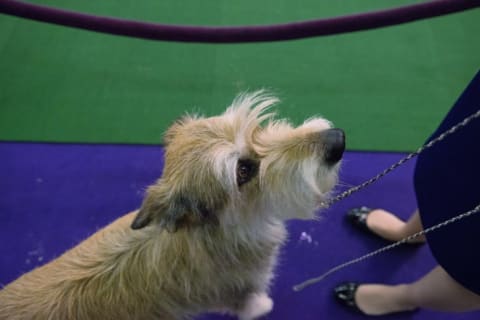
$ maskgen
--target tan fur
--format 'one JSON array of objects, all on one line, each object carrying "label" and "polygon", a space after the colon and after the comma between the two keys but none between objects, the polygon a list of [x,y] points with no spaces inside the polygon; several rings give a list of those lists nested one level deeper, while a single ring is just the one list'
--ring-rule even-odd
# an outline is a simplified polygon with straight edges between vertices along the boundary
[{"label": "tan fur", "polygon": [[[24,275],[0,291],[0,319],[183,319],[206,311],[219,311],[237,314],[240,319],[253,319],[270,311],[273,305],[268,293],[279,248],[286,238],[284,220],[297,218],[306,219],[314,217],[314,211],[335,183],[338,165],[326,166],[322,160],[323,153],[322,132],[331,126],[325,119],[311,119],[296,129],[285,121],[276,121],[264,111],[277,100],[260,92],[255,94],[239,96],[225,113],[217,117],[207,118],[188,116],[176,122],[165,135],[166,150],[164,171],[157,183],[150,187],[140,210],[130,213],[115,221],[57,259]],[[258,165],[258,172],[245,184],[239,185],[239,158]]]}]

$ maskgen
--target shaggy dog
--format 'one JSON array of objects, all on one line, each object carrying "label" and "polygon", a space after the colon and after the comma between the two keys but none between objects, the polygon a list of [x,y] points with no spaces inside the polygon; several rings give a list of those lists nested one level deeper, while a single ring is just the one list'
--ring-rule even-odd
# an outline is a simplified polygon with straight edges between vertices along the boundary
[{"label": "shaggy dog", "polygon": [[269,312],[274,305],[268,294],[279,249],[286,238],[285,219],[314,219],[314,213],[336,182],[339,162],[345,148],[343,131],[331,128],[331,123],[322,118],[312,118],[296,128],[284,120],[274,120],[272,113],[267,113],[267,109],[278,101],[274,97],[258,92],[238,96],[224,114],[209,118],[186,116],[172,125],[165,134],[165,165],[161,178],[149,188],[140,210],[123,216],[53,261],[24,275],[0,291],[0,319],[73,319],[185,319],[200,313],[215,311],[235,314],[241,319],[254,319]]}]

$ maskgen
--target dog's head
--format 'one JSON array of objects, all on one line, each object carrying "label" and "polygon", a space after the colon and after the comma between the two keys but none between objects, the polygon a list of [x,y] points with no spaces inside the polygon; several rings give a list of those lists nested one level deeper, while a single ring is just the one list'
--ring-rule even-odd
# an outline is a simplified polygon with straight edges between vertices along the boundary
[{"label": "dog's head", "polygon": [[165,164],[162,176],[148,191],[141,208],[132,225],[134,229],[142,228],[151,223],[158,223],[171,232],[183,227],[231,225],[254,219],[272,219],[312,218],[316,209],[336,183],[339,164],[345,148],[345,139],[342,129],[332,129],[331,123],[322,118],[312,118],[296,128],[284,120],[273,120],[274,114],[266,112],[278,99],[260,92],[240,95],[222,115],[208,118],[187,115],[173,124],[165,134]]}]

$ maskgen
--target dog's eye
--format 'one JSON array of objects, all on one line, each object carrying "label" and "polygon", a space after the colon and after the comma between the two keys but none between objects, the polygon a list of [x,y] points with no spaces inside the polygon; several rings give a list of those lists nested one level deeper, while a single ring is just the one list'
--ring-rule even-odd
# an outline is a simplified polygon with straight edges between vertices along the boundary
[{"label": "dog's eye", "polygon": [[257,173],[258,169],[258,163],[252,160],[248,159],[240,159],[238,162],[236,172],[237,178],[237,182],[238,186],[240,186],[246,183],[252,179]]}]

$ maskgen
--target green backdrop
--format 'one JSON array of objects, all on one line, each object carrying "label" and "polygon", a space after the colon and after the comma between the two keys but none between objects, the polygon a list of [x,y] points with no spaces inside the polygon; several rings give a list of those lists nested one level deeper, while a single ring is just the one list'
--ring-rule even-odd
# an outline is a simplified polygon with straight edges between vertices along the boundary
[{"label": "green backdrop", "polygon": [[[46,24],[0,15],[0,140],[105,143],[160,143],[162,133],[172,121],[186,111],[195,111],[210,115],[221,112],[239,91],[270,88],[283,99],[277,110],[282,117],[290,117],[295,124],[314,115],[323,115],[347,132],[349,150],[409,151],[417,148],[435,127],[480,66],[480,10],[468,12],[384,29],[296,41],[254,44],[214,45],[156,42],[101,34]],[[164,23],[200,25],[232,25],[280,23],[348,14],[415,3],[420,1],[349,0],[335,1],[241,0],[185,0],[181,1],[163,0],[104,0],[100,1],[44,0],[33,2],[96,14]]]}]

